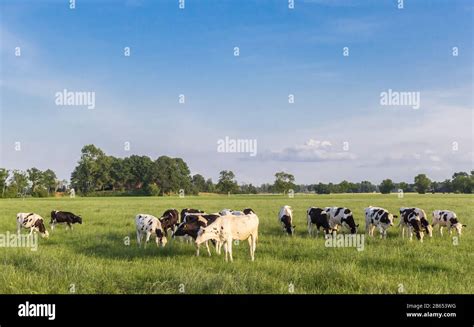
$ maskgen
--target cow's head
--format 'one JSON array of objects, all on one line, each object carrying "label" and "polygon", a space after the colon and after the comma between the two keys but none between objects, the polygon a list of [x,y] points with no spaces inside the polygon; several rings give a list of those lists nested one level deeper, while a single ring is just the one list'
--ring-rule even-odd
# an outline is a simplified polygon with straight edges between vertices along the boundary
[{"label": "cow's head", "polygon": [[49,234],[45,227],[44,223],[42,219],[37,219],[34,225],[35,228],[39,231],[40,235],[44,238],[48,238],[49,236]]},{"label": "cow's head", "polygon": [[462,224],[458,221],[453,225],[452,225],[455,229],[458,235],[461,236],[462,232],[462,228],[467,226],[466,225]]},{"label": "cow's head", "polygon": [[422,218],[421,220],[420,218],[420,222],[423,229],[429,237],[432,237],[433,235],[433,229],[432,224],[431,226],[426,218]]},{"label": "cow's head", "polygon": [[157,246],[165,247],[166,243],[167,243],[167,239],[163,230],[161,229],[163,228],[156,228],[156,242]]},{"label": "cow's head", "polygon": [[199,232],[198,230],[197,236],[195,242],[198,245],[205,242],[209,240],[217,240],[219,235],[220,231],[224,229],[223,225],[219,227],[217,224],[212,224],[206,227],[200,227]]},{"label": "cow's head", "polygon": [[408,223],[409,225],[413,230],[418,240],[423,241],[424,233],[423,228],[420,217],[414,212],[412,212],[407,218]]},{"label": "cow's head", "polygon": [[287,215],[283,215],[280,219],[283,226],[284,231],[290,236],[294,234],[294,231],[296,226],[294,225],[292,225],[292,221],[291,217]]},{"label": "cow's head", "polygon": [[358,226],[359,228],[359,224],[356,225],[355,222],[352,212],[348,209],[347,208],[344,210],[344,214],[342,219],[341,220],[342,225],[349,229],[351,234],[355,234],[357,231]]},{"label": "cow's head", "polygon": [[83,224],[82,223],[82,217],[80,216],[75,216],[72,218],[72,222],[75,223]]}]

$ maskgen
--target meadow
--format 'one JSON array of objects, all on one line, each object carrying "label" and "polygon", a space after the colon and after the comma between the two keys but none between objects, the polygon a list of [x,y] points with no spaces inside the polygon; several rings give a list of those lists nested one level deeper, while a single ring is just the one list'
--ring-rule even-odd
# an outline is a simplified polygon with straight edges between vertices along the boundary
[{"label": "meadow", "polygon": [[[297,195],[293,198],[277,195],[256,195],[173,197],[122,197],[19,199],[0,199],[0,233],[16,232],[16,212],[35,212],[44,217],[50,234],[49,239],[40,239],[37,252],[26,248],[0,248],[0,294],[20,293],[27,294],[85,293],[90,294],[117,293],[121,294],[178,293],[220,294],[301,293],[325,294],[358,293],[364,294],[425,293],[474,293],[474,209],[474,196],[447,194],[405,194],[402,199],[395,194],[388,195],[374,194]],[[255,262],[250,261],[247,241],[234,246],[234,263],[228,263],[212,249],[213,257],[208,257],[204,249],[200,257],[196,257],[194,246],[178,240],[170,240],[165,248],[157,248],[153,240],[146,249],[137,247],[134,222],[134,216],[139,213],[148,213],[159,217],[166,208],[199,208],[213,213],[224,208],[241,209],[251,206],[261,219]],[[457,243],[446,233],[441,238],[436,228],[432,240],[427,237],[423,243],[401,238],[399,228],[391,227],[386,240],[366,237],[363,252],[352,248],[327,248],[323,236],[309,238],[306,226],[306,209],[311,206],[344,206],[353,210],[360,232],[365,232],[364,209],[368,205],[381,206],[396,214],[400,206],[415,206],[425,209],[428,215],[435,209],[449,209],[456,212],[461,222],[467,225]],[[84,225],[75,225],[73,231],[66,230],[64,226],[58,226],[52,233],[49,227],[50,213],[52,209],[70,211],[83,216]],[[277,220],[278,209],[285,204],[291,205],[294,210],[296,235],[290,238],[284,234]]]}]

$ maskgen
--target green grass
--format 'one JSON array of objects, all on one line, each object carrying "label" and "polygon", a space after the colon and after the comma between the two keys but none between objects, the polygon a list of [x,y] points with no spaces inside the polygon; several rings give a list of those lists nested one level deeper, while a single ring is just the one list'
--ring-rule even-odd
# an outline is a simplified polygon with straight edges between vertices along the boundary
[{"label": "green grass", "polygon": [[[294,284],[294,293],[397,293],[401,287],[405,293],[473,293],[474,196],[470,195],[426,195],[406,194],[402,200],[395,195],[365,194],[356,195],[343,194],[339,195],[297,195],[292,199],[281,196],[210,196],[178,198],[144,197],[33,199],[0,199],[0,233],[16,231],[16,212],[36,212],[44,217],[49,230],[49,212],[53,209],[71,211],[83,215],[84,225],[79,225],[71,232],[60,226],[47,239],[39,239],[38,251],[34,252],[26,248],[0,248],[0,293],[69,293],[72,283],[77,293],[178,293],[183,285],[185,293],[289,293],[289,284]],[[450,209],[456,212],[463,223],[468,225],[456,247],[449,236],[440,237],[436,229],[433,239],[426,238],[424,243],[402,239],[397,228],[391,227],[387,240],[366,239],[365,248],[360,252],[353,248],[325,248],[323,237],[309,239],[306,229],[306,209],[310,206],[345,206],[351,208],[363,232],[364,224],[363,209],[369,205],[381,206],[395,213],[401,205],[423,207],[428,214],[435,209]],[[225,263],[223,255],[208,257],[205,250],[201,252],[201,257],[195,257],[193,245],[171,240],[165,249],[157,248],[153,241],[146,250],[137,248],[135,235],[134,216],[138,213],[148,213],[159,216],[166,208],[200,208],[212,213],[224,208],[242,209],[251,206],[261,218],[255,263],[250,261],[247,241],[234,246],[234,263]],[[277,221],[277,210],[286,203],[294,208],[296,235],[292,238],[284,235]],[[130,247],[123,244],[126,236],[131,238]]]}]

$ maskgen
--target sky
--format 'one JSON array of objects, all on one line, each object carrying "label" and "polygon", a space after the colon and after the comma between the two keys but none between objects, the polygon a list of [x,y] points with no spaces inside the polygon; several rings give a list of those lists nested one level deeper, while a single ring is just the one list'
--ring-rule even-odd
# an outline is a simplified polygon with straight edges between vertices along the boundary
[{"label": "sky", "polygon": [[[297,183],[312,183],[368,180],[377,183],[384,179],[411,182],[416,174],[425,173],[433,180],[449,179],[455,171],[472,171],[474,155],[473,128],[473,23],[474,3],[469,0],[405,0],[400,10],[398,0],[295,0],[293,9],[288,8],[288,0],[218,0],[186,0],[184,9],[179,9],[179,1],[101,0],[76,0],[76,9],[70,9],[69,0],[0,0],[0,166],[11,169],[52,168],[61,179],[69,179],[84,145],[92,143],[113,156],[147,155],[154,159],[162,155],[181,157],[187,162],[193,174],[199,173],[216,181],[220,170],[233,170],[238,182],[258,184],[273,181],[275,172],[284,171],[294,174]],[[66,89],[71,92],[94,92],[96,107],[57,105],[57,93]],[[389,90],[420,95],[419,109],[409,105],[381,105],[381,94]],[[256,141],[257,154],[218,151],[218,143],[226,138],[231,140]],[[124,47],[130,47],[130,56],[124,56]],[[179,103],[180,95],[184,95],[185,103]]]}]

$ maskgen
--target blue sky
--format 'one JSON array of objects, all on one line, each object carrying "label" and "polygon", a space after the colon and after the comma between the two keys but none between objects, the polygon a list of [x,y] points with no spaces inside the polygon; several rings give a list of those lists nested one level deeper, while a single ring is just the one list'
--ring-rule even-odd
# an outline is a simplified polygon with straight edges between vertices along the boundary
[{"label": "blue sky", "polygon": [[[67,1],[18,1],[2,0],[1,5],[1,62],[1,166],[9,168],[52,168],[62,178],[69,178],[84,144],[94,143],[110,155],[123,156],[135,154],[180,156],[187,161],[193,173],[200,173],[215,180],[220,170],[232,169],[240,182],[271,182],[276,171],[285,170],[294,174],[298,183],[330,182],[391,179],[410,182],[417,173],[426,173],[434,179],[449,178],[453,172],[473,168],[473,43],[473,2],[468,0],[432,1],[404,0],[404,9],[397,9],[397,1],[295,0],[295,9],[289,10],[286,1],[207,1],[187,0],[185,10],[178,9],[178,1],[98,1],[76,0],[76,10],[69,10]],[[389,89],[420,92],[421,108],[416,110],[405,107],[381,107],[380,93]],[[54,93],[64,90],[96,92],[96,109],[56,106]],[[226,137],[238,139],[257,139],[258,155],[218,153],[216,142]],[[122,49],[128,45],[132,56],[124,58]],[[179,93],[186,96],[186,104],[178,104]],[[295,95],[295,104],[288,104],[289,93]],[[240,57],[232,55],[235,46],[240,47]],[[452,56],[452,47],[459,47],[459,56]],[[21,142],[22,151],[15,151],[14,142]],[[131,152],[124,151],[124,142],[130,142]],[[349,57],[343,57],[343,47],[349,47]],[[21,57],[15,57],[16,46],[21,47]],[[453,141],[459,148],[453,151]]]}]

